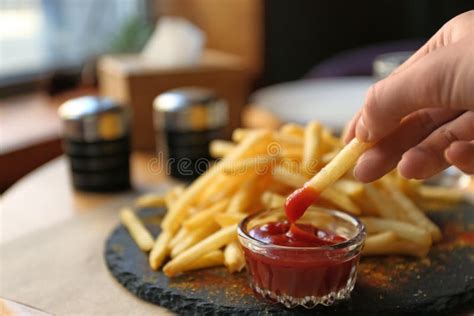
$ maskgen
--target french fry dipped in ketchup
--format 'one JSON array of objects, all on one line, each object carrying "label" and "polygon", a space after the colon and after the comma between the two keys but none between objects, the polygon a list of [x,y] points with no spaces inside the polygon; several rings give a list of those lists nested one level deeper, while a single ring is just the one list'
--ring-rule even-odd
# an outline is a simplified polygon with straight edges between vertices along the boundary
[{"label": "french fry dipped in ketchup", "polygon": [[285,210],[288,220],[293,223],[301,217],[305,212],[307,208],[317,200],[321,192],[323,191],[331,185],[341,177],[354,165],[361,154],[371,147],[371,144],[361,142],[354,138],[351,142],[344,147],[333,159],[312,178],[305,183],[303,187],[296,190],[290,195],[288,197],[285,204]]}]

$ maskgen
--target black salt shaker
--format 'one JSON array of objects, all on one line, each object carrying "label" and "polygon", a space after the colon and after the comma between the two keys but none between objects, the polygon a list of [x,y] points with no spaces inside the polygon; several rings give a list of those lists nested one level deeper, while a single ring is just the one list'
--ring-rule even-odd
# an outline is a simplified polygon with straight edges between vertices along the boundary
[{"label": "black salt shaker", "polygon": [[76,189],[85,191],[100,192],[118,191],[130,188],[130,167],[129,163],[130,149],[130,113],[126,107],[108,98],[91,96],[87,96],[70,100],[61,105],[58,112],[63,122],[63,142],[64,150],[69,159],[73,185]]},{"label": "black salt shaker", "polygon": [[154,110],[154,123],[157,143],[158,155],[163,155],[164,166],[171,176],[184,180],[192,180],[204,172],[209,166],[211,159],[209,151],[209,145],[212,140],[224,137],[225,128],[228,123],[228,107],[227,102],[217,96],[213,90],[195,87],[186,87],[168,91],[155,98],[153,106]]}]

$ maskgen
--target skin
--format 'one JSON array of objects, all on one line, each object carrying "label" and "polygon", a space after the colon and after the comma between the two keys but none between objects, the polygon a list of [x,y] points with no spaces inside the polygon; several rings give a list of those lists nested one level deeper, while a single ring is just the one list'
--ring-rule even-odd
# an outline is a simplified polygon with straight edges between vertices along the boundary
[{"label": "skin", "polygon": [[369,89],[363,106],[348,125],[345,141],[347,142],[356,136],[360,141],[376,142],[376,145],[361,156],[354,170],[355,177],[364,182],[370,182],[379,178],[397,166],[401,175],[407,178],[425,179],[438,173],[453,164],[466,173],[474,175],[474,11],[469,11],[458,16],[449,21],[422,47],[410,58],[388,77],[376,83]]}]

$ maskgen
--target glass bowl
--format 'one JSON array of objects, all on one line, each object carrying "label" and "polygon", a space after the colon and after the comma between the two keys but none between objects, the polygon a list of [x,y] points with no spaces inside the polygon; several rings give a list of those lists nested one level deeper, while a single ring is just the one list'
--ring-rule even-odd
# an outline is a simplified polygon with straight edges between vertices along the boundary
[{"label": "glass bowl", "polygon": [[282,246],[264,242],[254,238],[248,233],[255,227],[268,223],[286,221],[286,216],[283,208],[271,209],[255,213],[247,217],[238,226],[238,237],[245,255],[247,270],[252,288],[263,297],[284,304],[288,309],[300,305],[306,308],[312,308],[320,304],[328,306],[333,304],[337,300],[347,299],[354,287],[360,254],[366,236],[364,227],[359,220],[343,212],[313,207],[310,207],[303,216],[295,224],[310,224],[320,229],[344,237],[344,241],[325,246],[307,247]]}]

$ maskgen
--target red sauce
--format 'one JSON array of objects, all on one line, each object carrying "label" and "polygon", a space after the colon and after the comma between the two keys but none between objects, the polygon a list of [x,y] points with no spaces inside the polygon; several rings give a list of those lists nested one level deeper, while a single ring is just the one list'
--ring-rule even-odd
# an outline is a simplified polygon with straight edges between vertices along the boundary
[{"label": "red sauce", "polygon": [[[286,295],[297,298],[302,298],[306,296],[322,296],[346,287],[350,277],[355,271],[359,258],[359,254],[350,256],[346,249],[316,249],[267,248],[262,254],[243,247],[249,272],[256,286],[262,289],[269,290],[278,295]],[[332,232],[320,229],[308,224],[291,224],[287,221],[272,222],[252,228],[249,232],[250,236],[264,243],[268,244],[292,247],[316,247],[332,245],[345,241],[347,239]]]},{"label": "red sauce", "polygon": [[474,232],[463,232],[459,237],[462,241],[468,244],[474,245]]},{"label": "red sauce", "polygon": [[285,208],[286,215],[290,222],[294,222],[302,216],[308,207],[316,201],[319,197],[319,193],[310,187],[304,187],[294,191],[290,196],[286,199]]}]

